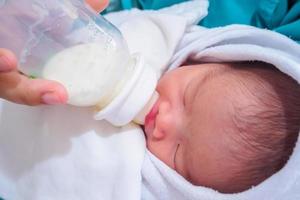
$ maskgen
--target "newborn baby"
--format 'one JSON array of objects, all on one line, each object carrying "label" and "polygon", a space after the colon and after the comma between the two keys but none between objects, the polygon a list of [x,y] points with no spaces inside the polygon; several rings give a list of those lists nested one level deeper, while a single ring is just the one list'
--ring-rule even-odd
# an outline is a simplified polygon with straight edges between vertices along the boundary
[{"label": "newborn baby", "polygon": [[283,167],[291,155],[297,139],[300,123],[300,88],[296,81],[266,63],[237,63],[235,64],[205,64],[182,67],[172,71],[163,76],[157,87],[160,98],[146,118],[145,129],[148,149],[157,157],[176,171],[192,184],[209,187],[224,193],[230,193],[241,192],[260,183]]}]

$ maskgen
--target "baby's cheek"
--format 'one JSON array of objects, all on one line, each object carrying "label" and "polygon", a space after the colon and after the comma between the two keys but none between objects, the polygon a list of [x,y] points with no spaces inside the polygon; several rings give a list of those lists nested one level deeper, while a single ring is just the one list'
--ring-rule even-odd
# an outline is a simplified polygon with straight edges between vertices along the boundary
[{"label": "baby's cheek", "polygon": [[148,139],[147,140],[147,148],[150,152],[167,165],[171,168],[173,169],[175,168],[174,163],[174,148],[171,147],[170,144],[166,143],[162,141],[155,141]]}]

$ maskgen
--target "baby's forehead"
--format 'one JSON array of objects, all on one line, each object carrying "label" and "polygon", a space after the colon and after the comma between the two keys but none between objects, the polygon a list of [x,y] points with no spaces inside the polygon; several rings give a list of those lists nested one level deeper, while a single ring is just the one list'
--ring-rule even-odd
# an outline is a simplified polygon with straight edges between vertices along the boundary
[{"label": "baby's forehead", "polygon": [[[255,68],[256,65],[252,66],[254,68],[249,70],[248,64],[221,64],[214,67],[208,69],[203,81],[198,86],[198,91],[196,90],[195,92],[201,92],[201,89],[206,88],[205,87],[211,90],[216,90],[220,93],[212,93],[215,94],[222,94],[232,98],[244,97],[248,98],[252,98],[258,95],[253,95],[255,92],[256,94],[261,91],[272,91],[273,89],[272,85],[268,79],[276,79],[276,75],[274,72],[260,68],[259,67]],[[267,78],[264,77],[267,76]]]},{"label": "baby's forehead", "polygon": [[195,80],[195,87],[189,95],[192,99],[190,107],[190,116],[189,114],[190,121],[194,121],[193,126],[201,126],[202,123],[199,123],[199,119],[207,118],[211,122],[225,126],[229,126],[233,124],[233,119],[236,115],[237,110],[244,110],[250,113],[254,112],[259,109],[261,105],[257,105],[257,96],[253,93],[264,85],[258,82],[254,76],[248,76],[241,71],[236,70],[226,66],[221,66],[223,67],[208,69],[203,81]]},{"label": "baby's forehead", "polygon": [[231,68],[223,68],[216,73],[216,71],[211,71],[210,78],[208,78],[204,85],[198,85],[194,95],[195,95],[194,101],[191,107],[190,121],[189,125],[194,127],[189,127],[196,131],[209,124],[211,129],[217,128],[225,130],[231,130],[231,136],[235,136],[238,128],[243,126],[247,127],[250,126],[257,127],[257,125],[269,111],[271,106],[279,110],[282,106],[279,100],[280,96],[272,83],[275,82],[278,72],[268,71],[264,69],[253,69],[247,70]]},{"label": "baby's forehead", "polygon": [[[231,98],[236,98],[243,95],[239,91],[244,89],[245,85],[245,82],[248,82],[247,85],[256,84],[255,81],[240,81],[244,78],[243,74],[227,65],[221,65],[219,66],[209,67],[205,69],[205,73],[201,74],[201,76],[197,77],[192,80],[192,85],[190,89],[191,90],[190,95],[197,97],[199,97],[194,100],[201,100],[205,96],[211,98],[222,98],[222,97],[226,99]],[[225,104],[229,102],[224,101]],[[249,80],[249,77],[245,78]]]}]

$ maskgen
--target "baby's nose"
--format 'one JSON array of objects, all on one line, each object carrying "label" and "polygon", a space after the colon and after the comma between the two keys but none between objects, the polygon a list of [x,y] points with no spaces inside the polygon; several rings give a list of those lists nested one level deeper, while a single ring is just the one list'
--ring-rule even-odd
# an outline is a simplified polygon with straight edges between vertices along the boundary
[{"label": "baby's nose", "polygon": [[166,129],[174,125],[173,122],[175,117],[172,112],[170,103],[162,101],[162,102],[159,103],[159,105],[156,120],[156,125],[164,129]]}]

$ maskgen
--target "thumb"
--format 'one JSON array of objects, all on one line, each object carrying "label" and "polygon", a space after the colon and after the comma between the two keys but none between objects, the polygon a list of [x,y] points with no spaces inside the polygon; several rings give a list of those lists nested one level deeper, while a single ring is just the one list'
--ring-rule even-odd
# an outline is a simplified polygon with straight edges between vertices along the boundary
[{"label": "thumb", "polygon": [[85,0],[87,4],[91,6],[95,11],[100,12],[104,10],[108,5],[109,4],[109,0]]},{"label": "thumb", "polygon": [[17,60],[14,54],[10,51],[6,49],[0,48],[0,73],[10,71],[15,69],[17,65]]}]

